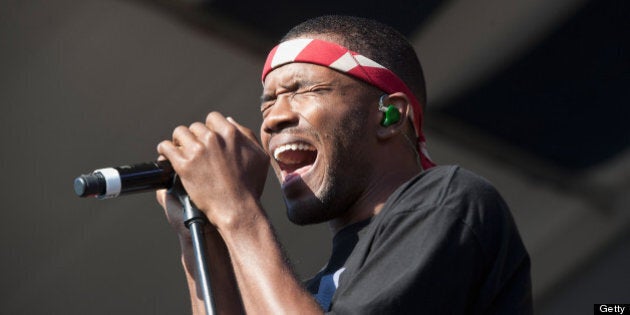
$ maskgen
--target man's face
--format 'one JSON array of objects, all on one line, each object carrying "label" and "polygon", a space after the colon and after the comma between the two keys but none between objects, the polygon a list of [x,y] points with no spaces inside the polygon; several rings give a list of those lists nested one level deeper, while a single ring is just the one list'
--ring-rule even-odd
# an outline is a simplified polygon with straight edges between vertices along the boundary
[{"label": "man's face", "polygon": [[378,91],[355,79],[323,66],[303,63],[291,63],[273,70],[265,79],[261,108],[263,119],[261,134],[263,146],[272,158],[271,164],[281,184],[290,221],[299,224],[307,224],[323,222],[340,216],[361,196],[368,184],[372,167],[369,150],[376,140],[373,134],[379,119],[377,108]]}]

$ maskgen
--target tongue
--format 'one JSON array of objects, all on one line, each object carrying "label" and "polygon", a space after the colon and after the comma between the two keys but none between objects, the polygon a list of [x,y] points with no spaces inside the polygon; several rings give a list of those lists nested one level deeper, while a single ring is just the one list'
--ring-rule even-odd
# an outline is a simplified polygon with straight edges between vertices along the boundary
[{"label": "tongue", "polygon": [[316,156],[316,152],[314,151],[294,150],[288,150],[278,155],[278,162],[280,163],[281,169],[289,173],[291,173],[300,168],[307,165],[313,164],[315,160]]}]

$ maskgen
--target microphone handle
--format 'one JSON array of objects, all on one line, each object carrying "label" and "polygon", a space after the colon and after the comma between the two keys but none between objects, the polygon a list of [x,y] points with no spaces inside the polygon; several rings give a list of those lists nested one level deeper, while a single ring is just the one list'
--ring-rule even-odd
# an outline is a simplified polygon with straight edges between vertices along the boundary
[{"label": "microphone handle", "polygon": [[90,174],[85,174],[77,177],[74,182],[74,190],[78,197],[86,197],[93,196],[100,199],[114,198],[125,194],[149,191],[171,187],[175,173],[169,161],[164,160],[160,161],[115,167],[105,168],[96,170]]}]

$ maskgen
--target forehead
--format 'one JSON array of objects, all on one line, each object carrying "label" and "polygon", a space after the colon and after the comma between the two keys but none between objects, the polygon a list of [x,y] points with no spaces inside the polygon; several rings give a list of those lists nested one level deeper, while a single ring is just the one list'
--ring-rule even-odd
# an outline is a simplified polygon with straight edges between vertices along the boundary
[{"label": "forehead", "polygon": [[279,67],[271,71],[266,77],[263,85],[265,89],[272,88],[277,85],[284,85],[296,82],[305,83],[310,83],[314,84],[319,83],[348,83],[356,81],[352,78],[327,67],[314,64],[295,62],[297,63],[290,63]]}]

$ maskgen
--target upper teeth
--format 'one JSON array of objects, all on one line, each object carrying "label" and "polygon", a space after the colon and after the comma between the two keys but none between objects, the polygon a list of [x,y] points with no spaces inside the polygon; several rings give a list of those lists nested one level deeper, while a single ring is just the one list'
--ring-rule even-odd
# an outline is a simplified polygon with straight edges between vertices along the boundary
[{"label": "upper teeth", "polygon": [[288,150],[296,151],[297,150],[302,150],[315,151],[316,149],[312,146],[307,144],[299,143],[295,143],[291,144],[287,144],[280,146],[274,150],[274,157],[277,161],[279,159],[279,155],[284,152]]}]

